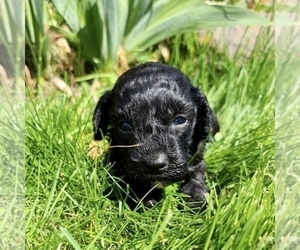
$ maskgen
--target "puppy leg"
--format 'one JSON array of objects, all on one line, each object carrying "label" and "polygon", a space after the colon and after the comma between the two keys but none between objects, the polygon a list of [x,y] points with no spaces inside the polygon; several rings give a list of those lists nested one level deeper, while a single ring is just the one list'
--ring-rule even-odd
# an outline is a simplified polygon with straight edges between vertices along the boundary
[{"label": "puppy leg", "polygon": [[[205,192],[206,194],[207,190],[205,182],[205,165],[204,160],[202,160],[195,165],[188,166],[188,175],[187,175],[184,183],[182,184],[181,189],[183,193],[188,195],[191,197],[187,198],[188,203],[189,202],[201,202],[197,204],[194,205],[199,207],[202,204],[206,203]],[[191,204],[193,208],[195,206]]]}]

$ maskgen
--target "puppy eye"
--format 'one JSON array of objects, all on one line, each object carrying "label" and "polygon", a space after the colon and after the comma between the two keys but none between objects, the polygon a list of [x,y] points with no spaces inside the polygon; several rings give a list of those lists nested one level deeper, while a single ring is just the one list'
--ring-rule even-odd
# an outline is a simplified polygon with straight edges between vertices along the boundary
[{"label": "puppy eye", "polygon": [[130,123],[126,122],[124,122],[120,124],[119,127],[123,132],[129,132],[133,131],[133,128]]},{"label": "puppy eye", "polygon": [[181,116],[177,116],[173,121],[173,125],[177,125],[176,126],[178,125],[182,125],[186,123],[187,121],[187,119]]}]

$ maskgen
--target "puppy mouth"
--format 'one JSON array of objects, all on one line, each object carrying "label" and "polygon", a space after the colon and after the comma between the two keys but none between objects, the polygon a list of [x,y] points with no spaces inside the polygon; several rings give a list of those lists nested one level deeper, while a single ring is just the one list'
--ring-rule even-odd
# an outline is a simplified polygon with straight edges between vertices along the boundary
[{"label": "puppy mouth", "polygon": [[125,168],[127,174],[129,178],[135,181],[146,183],[150,183],[152,187],[153,186],[157,185],[158,188],[161,188],[170,184],[178,181],[183,180],[183,179],[187,172],[187,169],[186,164],[182,164],[184,165],[172,166],[164,166],[163,168],[157,169],[146,168],[144,167],[133,165],[126,165]]}]

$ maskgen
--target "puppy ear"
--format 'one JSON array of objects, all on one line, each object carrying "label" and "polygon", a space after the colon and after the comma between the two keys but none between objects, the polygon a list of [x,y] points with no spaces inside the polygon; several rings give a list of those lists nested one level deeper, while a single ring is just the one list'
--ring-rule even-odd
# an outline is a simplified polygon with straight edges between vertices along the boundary
[{"label": "puppy ear", "polygon": [[109,112],[111,95],[111,91],[107,91],[102,95],[97,104],[94,112],[93,119],[93,123],[94,139],[96,140],[100,140],[102,139],[102,135],[106,134],[109,121]]},{"label": "puppy ear", "polygon": [[191,90],[194,101],[196,105],[197,114],[195,128],[194,126],[194,131],[192,144],[192,148],[193,150],[197,150],[197,148],[200,142],[208,140],[208,136],[215,126],[214,123],[218,124],[217,120],[213,113],[212,112],[207,100],[207,99],[203,93],[197,88],[193,87]]}]

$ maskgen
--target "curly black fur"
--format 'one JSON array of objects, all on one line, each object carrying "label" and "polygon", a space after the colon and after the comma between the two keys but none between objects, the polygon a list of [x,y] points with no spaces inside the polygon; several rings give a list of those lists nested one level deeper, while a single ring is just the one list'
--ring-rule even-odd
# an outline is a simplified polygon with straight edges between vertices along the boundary
[{"label": "curly black fur", "polygon": [[210,132],[215,133],[219,130],[219,125],[210,108],[206,98],[198,88],[192,86],[188,78],[180,71],[172,67],[158,63],[146,63],[129,70],[119,77],[113,89],[105,93],[99,100],[95,110],[93,119],[95,140],[102,140],[102,135],[108,134],[111,139],[111,146],[115,146],[110,151],[110,161],[114,162],[114,168],[119,176],[123,175],[138,199],[144,197],[150,189],[156,186],[143,200],[146,205],[150,206],[156,203],[161,197],[161,188],[171,183],[182,181],[181,191],[189,196],[189,201],[196,201],[205,202],[206,187],[205,182],[205,165],[203,159],[204,146]]}]

